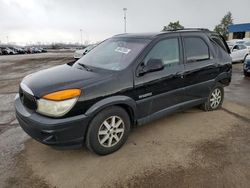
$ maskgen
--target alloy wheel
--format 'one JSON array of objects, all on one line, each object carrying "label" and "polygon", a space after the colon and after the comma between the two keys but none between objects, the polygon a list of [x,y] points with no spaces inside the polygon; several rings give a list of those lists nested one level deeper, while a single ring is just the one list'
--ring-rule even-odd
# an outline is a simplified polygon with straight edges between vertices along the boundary
[{"label": "alloy wheel", "polygon": [[123,120],[118,116],[110,116],[110,117],[105,120],[104,120],[99,129],[98,134],[98,140],[100,144],[104,147],[112,147],[116,145],[121,139],[123,136],[125,130],[125,126]]},{"label": "alloy wheel", "polygon": [[222,94],[220,89],[216,88],[212,93],[210,99],[210,107],[213,109],[215,109],[219,106],[222,99]]}]

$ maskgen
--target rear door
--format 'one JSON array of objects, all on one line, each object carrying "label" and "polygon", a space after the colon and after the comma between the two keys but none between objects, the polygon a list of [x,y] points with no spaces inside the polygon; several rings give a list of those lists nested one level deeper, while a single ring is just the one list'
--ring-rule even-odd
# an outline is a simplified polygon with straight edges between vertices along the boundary
[{"label": "rear door", "polygon": [[231,55],[233,63],[235,61],[239,61],[241,58],[241,51],[239,47],[239,45],[234,45],[232,49]]},{"label": "rear door", "polygon": [[186,94],[189,101],[195,101],[204,100],[209,94],[211,89],[214,85],[214,79],[219,73],[219,65],[216,61],[214,57],[213,58],[212,47],[209,38],[203,33],[181,33],[184,51],[184,56],[185,68],[183,76],[186,84],[187,85],[186,90]]}]

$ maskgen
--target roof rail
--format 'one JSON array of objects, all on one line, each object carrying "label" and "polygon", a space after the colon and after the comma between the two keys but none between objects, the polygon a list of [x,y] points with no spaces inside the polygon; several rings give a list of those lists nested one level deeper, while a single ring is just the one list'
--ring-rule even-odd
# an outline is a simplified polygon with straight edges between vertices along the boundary
[{"label": "roof rail", "polygon": [[180,29],[175,29],[163,30],[166,31],[173,31],[186,30],[196,30],[205,31],[209,31],[209,29],[205,28],[178,28]]}]

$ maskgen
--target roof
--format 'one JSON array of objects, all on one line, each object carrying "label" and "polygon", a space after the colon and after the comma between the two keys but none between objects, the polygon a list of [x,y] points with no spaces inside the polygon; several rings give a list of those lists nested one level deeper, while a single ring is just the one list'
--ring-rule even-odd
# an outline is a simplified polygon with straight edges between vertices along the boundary
[{"label": "roof", "polygon": [[244,23],[242,24],[233,24],[228,26],[228,30],[230,33],[237,32],[243,32],[250,31],[250,23]]},{"label": "roof", "polygon": [[161,34],[163,32],[156,32],[152,33],[127,33],[115,35],[114,37],[121,37],[136,38],[154,38],[156,36]]},{"label": "roof", "polygon": [[114,37],[120,37],[137,38],[147,38],[151,39],[156,37],[160,35],[163,35],[168,33],[179,32],[202,32],[200,31],[205,32],[211,32],[207,29],[199,28],[183,28],[185,29],[170,30],[158,32],[144,33],[127,33],[115,35]]}]

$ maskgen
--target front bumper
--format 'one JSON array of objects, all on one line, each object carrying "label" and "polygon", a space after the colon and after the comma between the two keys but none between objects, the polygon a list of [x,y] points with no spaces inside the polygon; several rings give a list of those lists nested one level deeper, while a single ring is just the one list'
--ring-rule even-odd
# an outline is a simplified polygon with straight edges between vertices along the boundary
[{"label": "front bumper", "polygon": [[80,59],[83,55],[84,54],[75,53],[74,56],[75,59]]},{"label": "front bumper", "polygon": [[27,109],[21,102],[18,94],[15,99],[15,106],[16,116],[18,121],[20,125],[26,133],[36,140],[44,144],[49,145],[56,147],[80,147],[83,145],[85,133],[86,133],[89,122],[89,117],[85,115],[80,115],[72,117],[57,119],[47,117],[40,115],[33,111]]},{"label": "front bumper", "polygon": [[250,73],[250,66],[248,65],[249,66],[244,65],[243,70],[248,73]]}]

